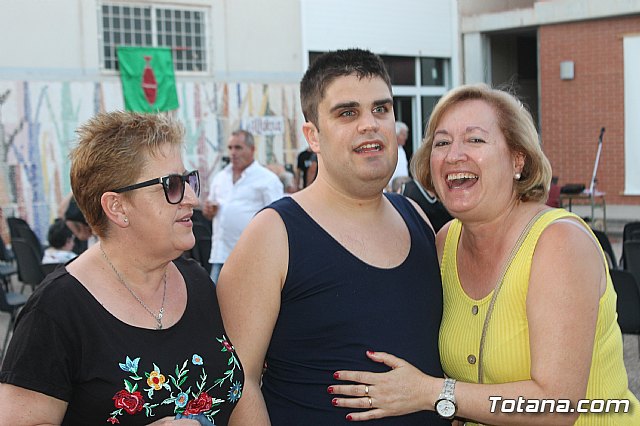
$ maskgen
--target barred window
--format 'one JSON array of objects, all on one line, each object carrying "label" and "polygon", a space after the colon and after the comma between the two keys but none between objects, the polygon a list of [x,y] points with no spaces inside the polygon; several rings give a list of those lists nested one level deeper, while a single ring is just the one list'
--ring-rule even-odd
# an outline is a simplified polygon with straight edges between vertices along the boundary
[{"label": "barred window", "polygon": [[192,9],[149,6],[115,3],[103,3],[101,8],[102,56],[103,67],[107,70],[119,70],[116,48],[120,46],[168,47],[172,49],[174,64],[176,71],[198,72],[207,71],[206,52],[205,11],[201,9]]}]

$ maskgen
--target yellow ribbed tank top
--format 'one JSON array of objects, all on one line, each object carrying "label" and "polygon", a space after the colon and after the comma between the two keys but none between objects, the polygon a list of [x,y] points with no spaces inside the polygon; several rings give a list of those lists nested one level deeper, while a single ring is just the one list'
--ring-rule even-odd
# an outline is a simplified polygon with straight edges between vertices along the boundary
[{"label": "yellow ribbed tank top", "polygon": [[[483,355],[483,383],[492,384],[530,380],[530,365],[529,336],[526,312],[526,299],[533,254],[539,237],[544,229],[552,222],[558,219],[568,217],[576,218],[591,232],[589,227],[577,216],[562,209],[551,209],[538,218],[514,258],[505,275],[503,284],[494,306],[487,331]],[[460,284],[457,271],[457,248],[462,228],[461,221],[453,220],[447,234],[441,264],[444,308],[439,337],[439,349],[444,372],[448,376],[464,382],[478,383],[478,364],[477,359],[484,322],[493,292],[480,300],[475,300],[466,295]],[[617,323],[616,296],[610,277],[608,277],[605,291],[600,300],[590,374],[587,389],[586,399],[630,399],[631,408],[628,414],[583,414],[578,418],[577,425],[640,425],[640,408],[637,398],[628,390],[628,381],[623,359],[623,348],[621,331]],[[603,261],[606,266],[606,259],[603,253]]]}]

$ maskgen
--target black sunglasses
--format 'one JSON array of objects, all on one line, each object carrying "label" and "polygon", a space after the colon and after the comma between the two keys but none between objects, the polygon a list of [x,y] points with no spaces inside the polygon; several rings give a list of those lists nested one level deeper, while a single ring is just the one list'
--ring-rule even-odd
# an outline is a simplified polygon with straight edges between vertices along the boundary
[{"label": "black sunglasses", "polygon": [[199,173],[196,169],[183,175],[177,174],[173,174],[164,176],[121,188],[112,190],[112,192],[120,193],[129,191],[158,184],[162,184],[166,200],[171,204],[178,204],[184,199],[185,186],[185,182],[188,182],[191,188],[198,197],[200,194],[200,186]]}]

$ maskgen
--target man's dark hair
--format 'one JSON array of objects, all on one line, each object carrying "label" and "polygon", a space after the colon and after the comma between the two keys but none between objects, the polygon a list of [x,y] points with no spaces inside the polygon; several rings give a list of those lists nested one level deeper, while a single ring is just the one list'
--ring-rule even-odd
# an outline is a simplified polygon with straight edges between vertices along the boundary
[{"label": "man's dark hair", "polygon": [[48,233],[48,239],[49,245],[53,247],[58,249],[64,246],[67,242],[73,235],[71,230],[66,225],[64,220],[57,218],[54,222],[49,228]]},{"label": "man's dark hair", "polygon": [[72,197],[66,210],[64,214],[64,219],[71,221],[78,222],[83,223],[81,224],[87,225],[87,222],[83,214],[79,208],[76,201],[74,197]]},{"label": "man's dark hair", "polygon": [[379,77],[383,79],[391,92],[391,81],[385,65],[379,56],[367,50],[355,49],[338,50],[326,53],[320,56],[311,64],[301,80],[300,93],[302,110],[306,121],[311,122],[318,128],[318,106],[324,96],[326,89],[337,77],[355,75],[360,79],[365,78]]}]

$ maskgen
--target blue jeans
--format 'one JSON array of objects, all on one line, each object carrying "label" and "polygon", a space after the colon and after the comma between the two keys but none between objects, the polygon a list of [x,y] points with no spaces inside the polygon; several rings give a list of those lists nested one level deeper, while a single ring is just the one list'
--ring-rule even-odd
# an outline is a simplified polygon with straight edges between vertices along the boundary
[{"label": "blue jeans", "polygon": [[223,263],[213,263],[212,265],[211,272],[210,276],[213,281],[214,285],[216,285],[218,281],[221,269],[222,269],[223,265]]},{"label": "blue jeans", "polygon": [[206,417],[202,414],[194,414],[186,415],[186,416],[180,413],[178,413],[175,418],[176,419],[192,419],[197,420],[200,424],[202,426],[215,426],[215,424],[213,423]]}]

